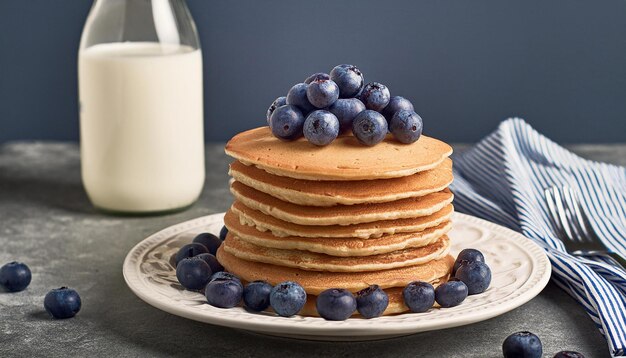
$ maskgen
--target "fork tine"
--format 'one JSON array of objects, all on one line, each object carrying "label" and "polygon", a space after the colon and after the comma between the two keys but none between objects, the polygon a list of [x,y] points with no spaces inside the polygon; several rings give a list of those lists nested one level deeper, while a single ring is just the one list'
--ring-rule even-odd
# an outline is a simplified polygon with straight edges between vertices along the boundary
[{"label": "fork tine", "polygon": [[555,204],[555,200],[550,187],[544,190],[544,198],[546,202],[548,209],[549,218],[552,224],[559,234],[563,230],[558,219],[558,215]]},{"label": "fork tine", "polygon": [[591,224],[589,217],[586,212],[586,211],[582,205],[578,192],[573,191],[574,197],[575,195],[577,205],[576,208],[580,215],[581,221],[591,241],[596,241],[601,243],[601,239],[597,235]]},{"label": "fork tine", "polygon": [[582,223],[582,219],[578,206],[577,199],[573,196],[573,192],[571,188],[567,186],[563,186],[561,190],[564,200],[564,204],[567,211],[569,215],[569,223],[573,231],[577,237],[580,242],[592,242],[587,231],[584,227],[584,223]]},{"label": "fork tine", "polygon": [[577,241],[571,230],[563,204],[563,200],[559,188],[553,185],[552,190],[555,199],[556,207],[558,218],[567,238],[572,241]]}]

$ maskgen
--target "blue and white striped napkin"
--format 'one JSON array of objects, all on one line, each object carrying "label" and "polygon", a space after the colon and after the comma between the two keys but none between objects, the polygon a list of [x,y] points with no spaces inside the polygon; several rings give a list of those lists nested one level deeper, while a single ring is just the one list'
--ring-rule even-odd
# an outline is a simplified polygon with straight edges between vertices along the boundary
[{"label": "blue and white striped napkin", "polygon": [[615,356],[624,356],[626,349],[626,274],[601,259],[593,260],[575,257],[568,254],[551,225],[543,195],[544,188],[553,185],[568,185],[580,192],[580,198],[598,235],[611,250],[626,256],[626,168],[582,159],[541,135],[521,119],[515,118],[502,122],[498,129],[468,151],[454,158],[455,181],[451,187],[455,195],[455,207],[458,211],[468,213],[508,227],[520,232],[544,247],[552,263],[554,282],[565,290],[583,306],[607,340],[610,352]]}]

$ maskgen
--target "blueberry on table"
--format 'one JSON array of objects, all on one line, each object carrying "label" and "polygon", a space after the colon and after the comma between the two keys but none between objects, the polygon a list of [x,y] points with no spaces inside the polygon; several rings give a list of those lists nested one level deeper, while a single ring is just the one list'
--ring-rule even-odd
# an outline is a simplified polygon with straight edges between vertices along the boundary
[{"label": "blueberry on table", "polygon": [[402,143],[409,144],[418,140],[422,133],[423,127],[422,119],[418,114],[411,110],[400,110],[394,114],[389,123],[389,129],[395,139]]},{"label": "blueberry on table", "polygon": [[553,358],[585,358],[584,355],[578,352],[572,351],[561,351],[557,353],[556,353]]},{"label": "blueberry on table", "polygon": [[468,294],[470,295],[482,293],[489,287],[492,276],[490,268],[483,262],[478,261],[474,261],[460,266],[456,272],[455,277],[465,283],[468,289]]},{"label": "blueberry on table", "polygon": [[225,226],[223,226],[219,234],[219,238],[223,241],[225,240],[227,235],[229,231],[227,227]]},{"label": "blueberry on table", "polygon": [[513,333],[504,340],[502,347],[504,358],[538,358],[542,357],[542,344],[539,338],[535,334],[525,331]]},{"label": "blueberry on table", "polygon": [[295,282],[291,281],[286,281],[281,283],[280,283],[273,287],[270,293],[270,304],[273,310],[279,315],[285,317],[293,316],[303,308],[307,299],[307,295],[302,286]]},{"label": "blueberry on table", "polygon": [[485,262],[484,255],[478,250],[469,248],[461,251],[458,255],[453,267],[452,275],[456,275],[455,274],[457,270],[464,261],[471,262],[477,261],[481,262]]},{"label": "blueberry on table", "polygon": [[207,248],[209,253],[215,255],[218,249],[222,245],[222,240],[214,234],[208,233],[201,233],[195,237],[192,241],[192,243],[198,243],[203,245]]},{"label": "blueberry on table", "polygon": [[438,286],[435,290],[435,300],[441,307],[446,308],[453,307],[458,305],[462,303],[468,295],[468,289],[466,285],[461,281],[451,280]]},{"label": "blueberry on table", "polygon": [[358,140],[361,143],[368,146],[372,146],[382,141],[385,137],[388,131],[387,122],[381,114],[372,110],[365,110],[358,115],[354,120],[352,126],[352,131],[354,135]]},{"label": "blueberry on table", "polygon": [[408,284],[403,290],[403,296],[404,302],[411,311],[412,312],[419,313],[428,311],[433,305],[435,301],[435,288],[429,283],[421,281],[415,281]]},{"label": "blueberry on table", "polygon": [[314,106],[318,108],[325,108],[333,104],[339,97],[339,89],[337,85],[334,81],[330,80],[323,79],[317,78],[310,83],[307,88],[307,97],[310,103]]},{"label": "blueberry on table", "polygon": [[351,130],[353,122],[357,115],[364,111],[366,109],[363,103],[359,99],[355,98],[340,98],[328,108],[328,111],[336,116],[339,122],[340,126],[340,133],[346,132]]},{"label": "blueberry on table", "polygon": [[372,285],[356,293],[357,311],[365,318],[373,318],[381,316],[387,308],[389,301],[388,294],[377,285]]},{"label": "blueberry on table", "polygon": [[272,103],[268,109],[266,115],[266,119],[269,126],[271,114],[273,113],[275,109],[279,107],[288,104],[286,103],[286,99],[285,95],[280,97],[276,98]]},{"label": "blueberry on table", "polygon": [[47,293],[44,299],[44,309],[53,317],[59,319],[64,319],[73,317],[80,311],[82,303],[79,294],[73,289],[65,287],[60,287],[62,288],[54,289]]},{"label": "blueberry on table", "polygon": [[316,301],[316,308],[319,315],[326,320],[339,321],[346,320],[356,311],[357,307],[356,299],[350,291],[343,289],[334,288],[332,289],[327,289],[319,294]]},{"label": "blueberry on table", "polygon": [[193,257],[203,253],[209,253],[209,249],[206,246],[199,243],[192,243],[184,245],[180,248],[175,257],[175,264],[177,265],[182,259]]},{"label": "blueberry on table", "polygon": [[215,255],[209,253],[206,253],[195,256],[195,257],[203,260],[208,264],[211,269],[211,273],[219,272],[224,270],[224,268],[219,262]]},{"label": "blueberry on table", "polygon": [[391,96],[388,105],[383,109],[382,113],[389,122],[394,114],[401,110],[414,111],[414,107],[412,103],[404,97],[400,96]]},{"label": "blueberry on table", "polygon": [[176,275],[179,282],[182,286],[189,290],[199,290],[205,287],[208,282],[212,274],[211,268],[207,262],[200,257],[196,256],[196,257],[185,258],[179,262],[176,268]]},{"label": "blueberry on table", "polygon": [[243,287],[240,281],[232,278],[217,278],[210,280],[205,289],[205,296],[209,304],[215,307],[224,308],[231,308],[237,306],[242,299],[243,291]]},{"label": "blueberry on table", "polygon": [[7,291],[12,292],[17,292],[22,291],[27,288],[31,281],[32,277],[31,271],[28,266],[23,263],[17,262],[14,261],[6,264],[0,268],[0,286],[3,286]]},{"label": "blueberry on table", "polygon": [[295,105],[285,105],[276,109],[272,115],[270,121],[270,128],[274,136],[283,140],[294,140],[302,136],[303,125],[305,120],[302,112]]},{"label": "blueberry on table", "polygon": [[356,96],[363,89],[364,83],[364,77],[361,71],[355,66],[347,64],[342,64],[333,68],[330,73],[330,79],[336,83],[339,89],[339,94],[340,98],[348,98]]},{"label": "blueberry on table", "polygon": [[338,136],[339,130],[339,121],[335,115],[325,110],[316,110],[308,115],[304,123],[303,132],[306,139],[313,144],[319,146],[324,146],[330,144]]},{"label": "blueberry on table", "polygon": [[268,308],[270,304],[270,293],[273,287],[272,285],[264,281],[254,281],[245,286],[243,293],[243,297],[244,305],[251,310],[259,312],[264,310]]},{"label": "blueberry on table", "polygon": [[373,82],[366,85],[361,92],[360,99],[364,104],[367,109],[376,111],[380,112],[387,106],[390,100],[390,92],[386,86],[377,82]]},{"label": "blueberry on table", "polygon": [[329,80],[330,78],[331,77],[327,74],[325,73],[320,72],[313,74],[305,79],[304,83],[307,84],[309,84],[315,80],[319,79],[324,80]]},{"label": "blueberry on table", "polygon": [[304,116],[316,109],[309,101],[307,96],[307,92],[308,84],[302,83],[298,83],[289,90],[286,99],[286,104],[291,105],[298,107]]}]

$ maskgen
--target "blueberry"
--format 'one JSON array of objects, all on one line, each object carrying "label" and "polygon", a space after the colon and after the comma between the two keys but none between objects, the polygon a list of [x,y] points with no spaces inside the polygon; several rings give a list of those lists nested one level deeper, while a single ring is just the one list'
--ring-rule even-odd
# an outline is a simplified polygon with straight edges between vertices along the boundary
[{"label": "blueberry", "polygon": [[307,92],[308,84],[302,83],[298,83],[291,88],[288,93],[286,99],[286,104],[296,106],[299,108],[303,115],[306,115],[316,109],[309,101],[307,97]]},{"label": "blueberry", "polygon": [[468,294],[468,289],[466,285],[461,281],[450,280],[438,286],[435,290],[435,299],[438,304],[442,307],[446,308],[456,306],[464,301]]},{"label": "blueberry", "polygon": [[502,346],[504,358],[540,358],[542,355],[542,344],[539,338],[535,334],[525,331],[514,333],[505,339]]},{"label": "blueberry", "polygon": [[455,277],[465,283],[468,289],[468,294],[470,295],[479,294],[485,291],[489,287],[492,276],[490,268],[483,262],[476,261],[465,264],[462,264],[456,272]]},{"label": "blueberry", "polygon": [[553,358],[585,358],[584,355],[578,352],[572,351],[561,351],[557,353],[556,353]]},{"label": "blueberry", "polygon": [[318,78],[311,82],[308,86],[306,93],[309,101],[312,105],[318,108],[325,108],[333,104],[339,97],[339,89],[337,85],[334,81]]},{"label": "blueberry", "polygon": [[363,89],[364,83],[364,77],[361,71],[356,66],[344,64],[334,67],[330,73],[330,79],[334,81],[339,88],[340,94],[339,92],[340,98],[348,98],[356,96]]},{"label": "blueberry", "polygon": [[225,240],[227,235],[229,231],[227,227],[225,226],[223,226],[219,234],[219,238],[223,241]]},{"label": "blueberry", "polygon": [[329,144],[338,136],[339,130],[339,121],[335,115],[325,110],[317,110],[310,113],[305,121],[303,129],[304,136],[312,143],[318,146],[324,146]]},{"label": "blueberry", "polygon": [[413,111],[405,110],[400,110],[394,114],[389,124],[389,130],[397,140],[403,143],[408,144],[412,143],[418,140],[422,133],[423,125],[422,118]]},{"label": "blueberry", "polygon": [[340,124],[340,133],[345,132],[351,130],[353,121],[357,115],[365,110],[365,106],[359,99],[355,98],[339,98],[334,104],[330,106],[328,110],[336,116]]},{"label": "blueberry", "polygon": [[195,256],[195,257],[203,260],[208,264],[211,269],[211,273],[219,272],[224,270],[224,267],[222,266],[214,255],[209,253],[206,253]]},{"label": "blueberry", "polygon": [[330,78],[330,76],[329,75],[325,73],[320,72],[318,73],[312,74],[311,76],[307,77],[307,78],[304,82],[305,84],[309,84],[315,80],[320,79],[325,80],[329,80]]},{"label": "blueberry", "polygon": [[10,292],[17,292],[22,291],[27,288],[31,281],[32,276],[29,267],[23,263],[15,262],[15,261],[6,264],[0,268],[0,285]]},{"label": "blueberry", "polygon": [[262,311],[269,307],[270,303],[270,293],[273,287],[268,283],[264,281],[253,281],[247,285],[244,289],[243,294],[243,299],[245,306],[254,311]]},{"label": "blueberry", "polygon": [[243,291],[243,287],[240,281],[230,278],[218,278],[216,279],[211,279],[205,289],[205,297],[210,305],[221,308],[229,308],[237,306],[242,299]]},{"label": "blueberry", "polygon": [[270,124],[270,128],[274,136],[275,136],[283,140],[293,140],[302,136],[302,130],[305,119],[301,111],[296,106],[290,105],[286,105],[280,107],[275,110],[271,117]]},{"label": "blueberry", "polygon": [[81,309],[81,300],[79,294],[73,289],[65,287],[60,287],[62,288],[54,289],[47,293],[44,299],[44,308],[51,316],[58,319],[62,319],[74,317]]},{"label": "blueberry", "polygon": [[363,89],[360,96],[361,101],[362,101],[367,109],[374,110],[379,112],[383,110],[388,104],[390,100],[390,94],[388,88],[384,85],[377,82],[373,82],[366,85]]},{"label": "blueberry", "polygon": [[400,96],[391,96],[388,105],[383,109],[382,113],[389,122],[394,114],[399,111],[402,110],[414,111],[414,107],[412,103],[404,97]]},{"label": "blueberry", "polygon": [[381,316],[387,308],[389,301],[388,294],[377,285],[372,285],[356,293],[357,311],[365,318],[372,318]]},{"label": "blueberry", "polygon": [[319,315],[326,320],[339,321],[346,320],[353,314],[357,307],[356,299],[350,291],[343,289],[334,288],[332,289],[327,289],[319,294],[316,301],[316,308]]},{"label": "blueberry", "polygon": [[419,313],[428,311],[433,305],[435,301],[435,288],[429,283],[421,281],[415,281],[408,284],[403,290],[403,298],[406,305],[412,312]]},{"label": "blueberry", "polygon": [[373,146],[380,142],[385,138],[388,129],[386,119],[379,113],[372,110],[366,110],[357,115],[353,122],[352,129],[353,134],[361,143],[369,146]]},{"label": "blueberry", "polygon": [[270,119],[272,114],[275,110],[275,109],[279,107],[287,104],[286,101],[286,97],[282,96],[275,99],[267,110],[266,117],[268,125],[270,124]]},{"label": "blueberry", "polygon": [[205,245],[198,243],[191,243],[187,244],[180,248],[175,257],[175,264],[177,265],[183,259],[196,256],[203,253],[209,253],[209,249]]},{"label": "blueberry", "polygon": [[453,267],[452,275],[454,275],[463,262],[463,261],[472,262],[477,261],[481,262],[485,262],[484,255],[478,250],[469,248],[461,251],[458,255]]},{"label": "blueberry", "polygon": [[208,233],[201,233],[195,237],[192,241],[192,243],[198,243],[203,245],[207,248],[209,253],[215,255],[218,249],[222,245],[222,240],[214,234]]},{"label": "blueberry", "polygon": [[207,262],[200,257],[196,256],[197,257],[186,258],[180,261],[176,268],[176,275],[180,284],[187,289],[192,290],[199,290],[204,288],[212,274],[211,268]]},{"label": "blueberry", "polygon": [[304,289],[298,283],[290,281],[285,281],[273,287],[270,293],[270,305],[277,314],[284,317],[288,317],[296,314],[303,308],[307,298],[307,295]]},{"label": "blueberry", "polygon": [[213,273],[210,278],[209,281],[210,282],[218,280],[232,280],[238,282],[240,286],[241,285],[243,290],[243,285],[241,282],[240,278],[233,274],[229,272],[223,271],[219,271]]}]

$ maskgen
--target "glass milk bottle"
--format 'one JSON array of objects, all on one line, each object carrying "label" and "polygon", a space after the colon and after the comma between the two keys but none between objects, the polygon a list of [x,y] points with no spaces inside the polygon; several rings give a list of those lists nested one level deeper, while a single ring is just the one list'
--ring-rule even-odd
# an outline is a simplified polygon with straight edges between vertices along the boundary
[{"label": "glass milk bottle", "polygon": [[204,163],[202,57],[195,25],[184,0],[96,0],[89,14],[82,35],[79,54],[80,145],[83,184],[93,205],[103,211],[134,214],[167,212],[186,208],[196,201],[203,187],[205,176]]}]

